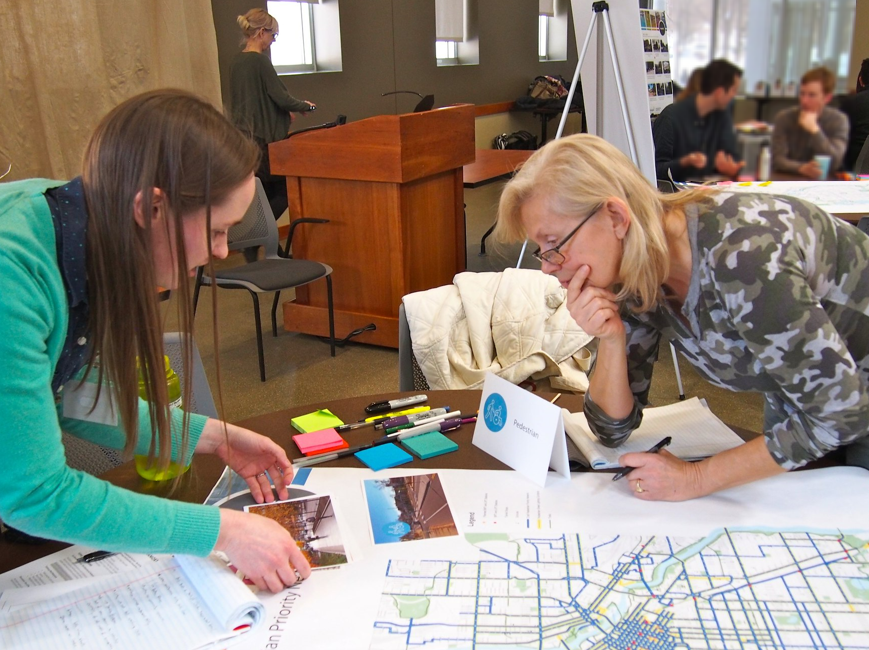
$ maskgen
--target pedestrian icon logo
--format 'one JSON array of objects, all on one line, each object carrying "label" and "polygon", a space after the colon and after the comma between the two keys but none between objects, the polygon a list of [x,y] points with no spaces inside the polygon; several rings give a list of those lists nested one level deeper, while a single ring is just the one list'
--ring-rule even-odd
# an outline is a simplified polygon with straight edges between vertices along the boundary
[{"label": "pedestrian icon logo", "polygon": [[484,407],[484,422],[491,432],[497,432],[504,428],[507,421],[507,409],[505,401],[501,395],[497,393],[491,393],[486,400]]}]

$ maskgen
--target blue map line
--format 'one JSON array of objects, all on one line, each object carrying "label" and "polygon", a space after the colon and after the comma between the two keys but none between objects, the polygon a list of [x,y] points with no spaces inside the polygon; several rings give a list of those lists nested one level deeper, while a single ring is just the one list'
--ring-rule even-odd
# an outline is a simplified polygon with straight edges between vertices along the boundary
[{"label": "blue map line", "polygon": [[654,538],[651,538],[647,543],[641,543],[641,547],[639,551],[635,552],[631,563],[636,563],[638,576],[640,581],[644,586],[648,592],[650,596],[655,597],[657,596],[647,581],[644,573],[641,561],[642,556],[647,544],[651,542]]},{"label": "blue map line", "polygon": [[[712,647],[702,612],[707,612],[715,622],[721,642],[727,648],[733,648],[731,636],[744,648],[741,631],[750,634],[754,642],[753,647],[768,648],[784,648],[784,642],[769,603],[757,600],[755,586],[771,582],[780,583],[787,592],[795,612],[800,618],[803,631],[811,645],[793,644],[786,646],[791,649],[812,647],[819,650],[823,648],[844,647],[830,624],[829,615],[804,571],[825,567],[826,575],[810,576],[818,580],[832,580],[845,603],[853,602],[846,595],[838,578],[832,571],[832,566],[847,561],[856,564],[855,557],[859,560],[859,552],[852,557],[849,553],[844,553],[844,557],[839,557],[840,552],[835,548],[825,556],[818,545],[820,542],[809,535],[794,541],[809,541],[808,545],[792,544],[782,535],[782,544],[762,544],[762,554],[755,553],[738,555],[736,551],[736,541],[731,535],[731,531],[724,529],[733,554],[724,552],[715,555],[737,560],[748,591],[743,591],[742,586],[723,590],[711,597],[698,597],[688,577],[685,562],[673,555],[671,541],[665,538],[671,553],[664,561],[679,561],[682,571],[662,594],[669,594],[676,589],[680,579],[686,583],[688,593],[695,599],[695,611],[700,630],[708,647]],[[492,558],[484,563],[500,564],[507,563],[508,580],[513,578],[514,564],[535,577],[537,594],[528,596],[536,599],[538,611],[536,625],[523,626],[518,631],[522,636],[531,635],[523,644],[538,640],[537,647],[542,648],[545,639],[551,639],[554,635],[551,631],[555,625],[562,635],[565,625],[569,625],[568,630],[576,629],[577,624],[562,620],[565,615],[577,614],[580,628],[588,625],[613,641],[622,641],[626,634],[646,630],[618,624],[620,631],[618,635],[606,632],[588,610],[580,606],[578,600],[580,596],[591,584],[585,578],[581,539],[578,533],[575,538],[584,583],[574,595],[570,561],[570,551],[567,547],[568,539],[564,536],[547,540],[527,538],[523,541],[535,549],[536,564],[562,566],[566,569],[565,575],[554,580],[566,583],[569,602],[555,596],[543,596],[542,572],[519,561],[506,558],[485,549],[479,550]],[[797,573],[788,573],[757,580],[750,579],[744,559],[770,557],[769,549],[786,550],[794,564],[801,573],[804,586],[798,588],[811,594],[814,602],[807,605],[797,601],[790,581],[797,578]],[[653,598],[662,599],[653,592],[644,573],[643,560],[649,556],[644,549],[629,556],[628,561],[616,561],[609,580],[603,584],[595,583],[602,593],[593,600],[600,605],[603,599],[620,590],[614,588],[627,573],[637,570],[643,587]],[[485,625],[481,627],[479,614],[493,615],[494,596],[487,596],[488,603],[481,602],[483,562],[477,563],[476,589],[472,647],[477,648],[477,636],[482,633],[490,634],[500,626]],[[640,616],[658,617],[658,633],[668,632],[667,626],[661,623],[668,614],[654,614],[643,605],[621,621],[631,621]],[[807,552],[813,546],[816,556],[810,561],[821,561],[809,567],[797,561],[793,549],[798,547]],[[396,631],[401,628],[407,646],[423,645],[439,641],[441,637],[430,637],[421,642],[411,643],[411,629],[394,627]],[[699,557],[711,588],[718,589],[712,583],[707,559],[714,557],[708,552],[699,552]],[[719,601],[726,609],[719,614],[728,616],[731,627],[725,637],[716,605]],[[435,578],[438,582],[442,579],[447,579],[445,592],[449,593],[449,583],[452,578],[452,564],[472,566],[473,562],[461,563],[449,561],[446,568],[446,578]],[[685,642],[685,629],[676,626],[666,638],[674,640],[678,638]],[[738,628],[734,616],[737,611],[745,616],[748,629]],[[600,560],[595,549],[614,543],[619,537],[593,547],[595,566],[600,567]],[[546,548],[550,553],[549,557],[558,557],[557,561],[541,561],[540,548]],[[819,629],[813,617],[820,613],[826,624],[826,629]],[[837,646],[826,646],[823,637],[827,633],[836,639]],[[607,621],[613,628],[618,627],[607,616],[596,615],[600,621]],[[405,576],[409,579],[432,580],[432,576]],[[704,600],[710,606],[709,610],[700,610],[700,600]],[[417,630],[427,627],[412,620],[410,625]],[[757,634],[764,628],[760,625],[765,627],[767,635],[762,642]],[[387,574],[391,575],[394,568],[391,559],[387,565]],[[377,629],[387,629],[389,634],[394,634],[393,629],[377,625]],[[813,604],[818,606],[817,612],[808,609]],[[549,611],[556,610],[558,614],[544,614],[544,610]],[[569,647],[560,637],[559,646]],[[698,634],[696,638],[691,634],[692,640],[701,641]],[[846,551],[841,536],[838,541]],[[650,557],[655,559],[661,556],[656,554]],[[487,642],[484,647],[488,647],[493,642]],[[503,580],[503,578],[491,578],[491,580]],[[457,640],[448,637],[449,642]],[[737,595],[734,600],[730,594]],[[648,647],[660,647],[654,644]],[[647,626],[653,623],[644,622]],[[830,541],[824,540],[828,546]]]},{"label": "blue map line", "polygon": [[597,569],[600,565],[597,556],[597,549],[615,543],[619,539],[618,535],[613,538],[605,543],[599,544],[593,547],[592,552],[594,559],[594,565],[590,568]]},{"label": "blue map line", "polygon": [[[832,579],[843,599],[850,604],[850,602],[847,596],[843,591],[838,581],[829,566],[847,561],[847,562],[854,563],[854,561],[849,552],[845,547],[843,541],[843,536],[840,535],[837,540],[845,556],[829,563],[825,561],[825,563]],[[810,534],[809,538],[813,546],[821,557],[825,559],[818,548],[816,542]]]},{"label": "blue map line", "polygon": [[[759,602],[752,586],[752,581],[737,551],[736,546],[732,537],[729,529],[725,528],[724,531],[733,553],[733,557],[738,564],[742,572],[745,583],[754,602]],[[773,636],[768,623],[764,617],[760,617],[764,625],[770,638]],[[737,591],[740,589],[734,585],[734,589],[729,591]],[[766,580],[761,580],[760,583],[766,582]],[[737,596],[742,600],[741,594]],[[770,581],[776,580],[771,578]]]},{"label": "blue map line", "polygon": [[472,649],[476,648],[477,629],[479,609],[480,585],[480,575],[482,568],[482,563],[478,563],[475,600],[474,611],[474,620],[472,640]]},{"label": "blue map line", "polygon": [[[725,610],[731,622],[732,628],[735,632],[738,628],[736,623],[730,610],[729,604],[723,594],[719,594]],[[713,602],[713,599],[717,596],[714,595],[706,599],[709,604],[719,630],[719,632],[722,636],[722,643],[724,640],[723,635],[723,631],[718,620],[717,611]],[[709,576],[709,572],[705,557],[702,553],[698,553],[706,575]],[[737,631],[736,633],[736,637],[741,647],[744,647]],[[708,580],[710,588],[713,588],[711,580]]]},{"label": "blue map line", "polygon": [[[817,603],[817,597],[809,582],[808,577],[802,569],[800,564],[783,534],[780,534],[784,545],[796,566],[804,584],[804,588],[810,592]],[[800,611],[799,603],[795,598],[790,586],[785,579],[783,582],[784,586],[806,631],[815,648],[819,648],[813,638],[812,632],[809,628],[806,619]],[[824,566],[826,566],[826,561],[809,534],[807,536],[816,550],[816,557],[820,558]],[[818,564],[811,568],[818,568]],[[812,616],[808,615],[810,622]],[[824,642],[819,638],[822,644]]]},{"label": "blue map line", "polygon": [[585,565],[583,561],[582,562],[583,557],[582,546],[578,532],[575,536],[581,572],[581,578],[587,585],[587,581],[585,577]]},{"label": "blue map line", "polygon": [[[817,554],[823,561],[826,568],[835,585],[846,602],[848,602],[847,596],[843,593],[836,577],[830,569],[831,564],[841,562],[841,559],[831,562],[827,562],[824,555],[818,547],[816,542],[811,534],[807,534],[807,538],[811,543]],[[842,643],[834,629],[830,621],[824,608],[820,606],[820,612],[823,616],[826,623],[827,627],[832,634],[839,648],[843,647]],[[810,578],[803,573],[803,579],[806,585],[816,602],[819,602],[809,579]],[[791,551],[789,545],[787,550],[791,553],[791,557],[795,559]],[[841,533],[838,539],[841,545],[842,538]],[[823,644],[822,636],[819,634],[819,638]]]},{"label": "blue map line", "polygon": [[[757,635],[753,625],[749,622],[751,621],[750,610],[746,608],[746,602],[754,604],[757,608],[758,614],[760,614],[759,600],[755,599],[749,600],[747,601],[743,599],[741,591],[736,589],[735,593],[740,605],[741,610],[745,617],[752,637],[756,643],[758,647],[764,647]],[[767,623],[765,618],[761,614],[761,619],[767,629],[767,637],[771,639],[772,635],[772,631]],[[737,629],[735,622],[734,623],[734,629]],[[778,628],[774,625],[773,630]],[[742,645],[741,639],[739,644]]]},{"label": "blue map line", "polygon": [[[481,553],[484,553],[496,558],[500,559],[502,561],[510,564],[514,564],[530,572],[535,577],[539,578],[539,573],[530,568],[526,566],[521,562],[507,558],[492,552],[486,549],[480,549]],[[537,564],[543,564],[545,563],[539,562]],[[483,564],[482,560],[479,564]]]},{"label": "blue map line", "polygon": [[[700,597],[694,591],[683,562],[681,575],[685,581],[688,593],[693,599],[695,611],[700,630],[702,632],[708,648],[712,649],[711,641],[707,632],[707,625],[703,618],[700,606],[700,601],[702,600],[708,603],[712,609],[711,604],[707,599]],[[721,630],[718,628],[719,635],[721,635]],[[714,618],[714,610],[713,615]]]},{"label": "blue map line", "polygon": [[540,578],[538,574],[537,581],[537,591],[538,609],[537,607],[538,615],[538,621],[539,641],[538,648],[542,650],[543,636],[542,606],[541,596],[542,586],[540,583]]},{"label": "blue map line", "polygon": [[[783,648],[785,647],[785,643],[781,636],[781,632],[776,625],[775,627],[774,625],[773,630],[778,640],[778,646],[774,646],[775,648],[779,646]],[[762,605],[767,615],[763,618],[765,619],[768,617],[771,621],[774,621],[774,615],[771,610],[768,603],[764,602],[758,604]],[[775,645],[775,640],[771,639],[771,640]]]},{"label": "blue map line", "polygon": [[[805,619],[810,626],[811,624],[811,629],[807,629],[809,636],[815,648],[823,649],[827,648],[815,623],[812,616],[812,613],[806,604],[801,602],[797,606],[799,610],[800,606],[805,614]],[[817,638],[817,643],[814,639],[815,635]]]}]

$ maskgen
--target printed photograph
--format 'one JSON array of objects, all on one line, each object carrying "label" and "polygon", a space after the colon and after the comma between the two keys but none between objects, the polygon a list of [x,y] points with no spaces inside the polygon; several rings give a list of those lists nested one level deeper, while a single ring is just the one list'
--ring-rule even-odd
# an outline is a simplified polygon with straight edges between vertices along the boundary
[{"label": "printed photograph", "polygon": [[387,479],[372,479],[364,481],[364,491],[374,543],[379,544],[402,542],[459,535],[438,474],[428,474]]},{"label": "printed photograph", "polygon": [[649,12],[649,20],[647,24],[650,28],[657,29],[658,27],[658,14],[655,12]]},{"label": "printed photograph", "polygon": [[653,75],[655,72],[655,62],[653,61],[646,61],[646,73],[649,75]]},{"label": "printed photograph", "polygon": [[648,24],[647,22],[648,16],[648,12],[644,10],[641,10],[640,15],[640,21],[641,29],[646,29]]},{"label": "printed photograph", "polygon": [[668,95],[672,95],[673,93],[673,88],[672,81],[670,81],[666,83],[665,90],[665,94]]},{"label": "printed photograph", "polygon": [[654,98],[657,96],[656,89],[656,84],[654,83],[649,83],[648,86],[648,95],[650,98]]},{"label": "printed photograph", "polygon": [[650,39],[644,39],[644,51],[647,52],[652,52],[652,44]]},{"label": "printed photograph", "polygon": [[662,70],[664,74],[668,74],[671,72],[670,68],[670,64],[669,60],[666,60],[662,62]]},{"label": "printed photograph", "polygon": [[655,73],[658,74],[662,74],[663,72],[663,63],[659,61],[659,62],[655,63]]},{"label": "printed photograph", "polygon": [[663,96],[666,94],[665,89],[665,84],[663,83],[658,83],[657,86],[657,95],[659,96]]},{"label": "printed photograph", "polygon": [[652,42],[653,51],[656,52],[660,51],[661,43],[662,42],[658,39],[653,39]]},{"label": "printed photograph", "polygon": [[348,564],[348,556],[344,546],[330,496],[314,496],[291,500],[246,506],[245,511],[260,515],[274,520],[289,531],[313,569]]},{"label": "printed photograph", "polygon": [[665,41],[660,41],[660,51],[665,53],[669,53],[668,47],[668,43]]}]

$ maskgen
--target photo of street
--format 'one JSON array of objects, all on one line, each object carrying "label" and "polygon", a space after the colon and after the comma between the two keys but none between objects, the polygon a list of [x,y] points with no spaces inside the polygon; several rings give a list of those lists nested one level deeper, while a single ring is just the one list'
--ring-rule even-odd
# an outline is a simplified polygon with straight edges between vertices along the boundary
[{"label": "photo of street", "polygon": [[364,484],[374,544],[402,542],[459,535],[439,477],[436,473],[425,475],[366,480]]},{"label": "photo of street", "polygon": [[245,507],[246,511],[273,519],[290,532],[313,569],[318,568],[346,564],[348,560],[332,504],[331,496],[316,496],[286,501],[255,505]]}]

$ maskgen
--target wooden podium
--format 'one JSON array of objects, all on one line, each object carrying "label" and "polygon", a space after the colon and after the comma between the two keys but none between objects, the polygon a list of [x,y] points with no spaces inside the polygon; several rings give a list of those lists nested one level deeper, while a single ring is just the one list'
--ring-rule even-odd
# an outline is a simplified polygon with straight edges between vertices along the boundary
[{"label": "wooden podium", "polygon": [[[333,267],[336,338],[373,322],[377,329],[354,337],[355,341],[391,347],[398,346],[397,316],[402,295],[451,283],[453,276],[465,268],[465,235],[462,166],[475,158],[473,105],[463,104],[420,113],[378,116],[329,129],[312,131],[269,145],[271,173],[287,176],[290,217],[329,218],[330,223],[298,226],[293,239],[293,257],[320,261]],[[284,329],[328,337],[327,295],[324,282],[296,288],[296,300],[283,303]]]}]

